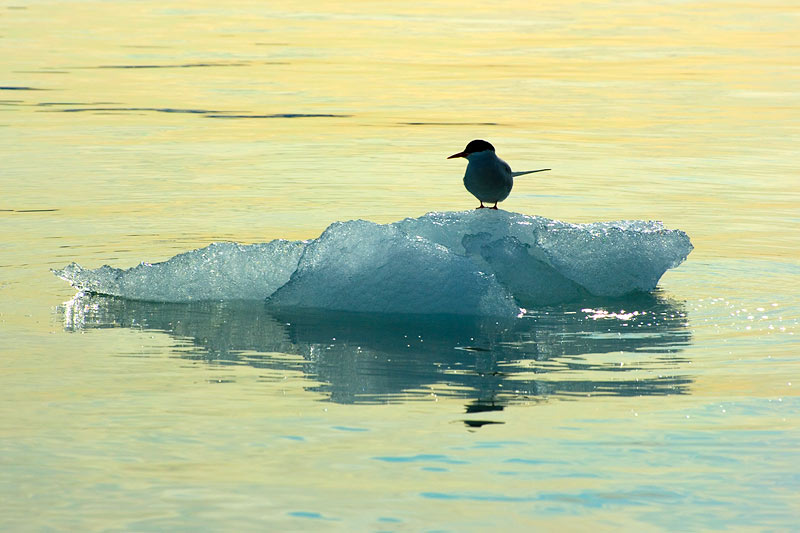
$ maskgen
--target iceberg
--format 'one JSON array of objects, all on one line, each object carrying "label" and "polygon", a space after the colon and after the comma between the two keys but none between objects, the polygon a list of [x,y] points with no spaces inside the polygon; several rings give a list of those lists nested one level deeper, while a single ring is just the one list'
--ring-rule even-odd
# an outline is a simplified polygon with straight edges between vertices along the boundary
[{"label": "iceberg", "polygon": [[391,313],[517,316],[522,308],[532,308],[595,297],[615,298],[653,290],[664,272],[681,264],[693,249],[689,237],[680,230],[667,229],[658,221],[625,221],[573,224],[530,215],[488,209],[457,212],[435,212],[386,225],[360,220],[333,223],[316,239],[305,241],[276,240],[266,243],[247,245],[225,242],[181,254],[161,263],[144,263],[126,270],[105,266],[90,270],[73,263],[54,273],[81,291],[150,302],[175,302],[237,300],[262,300],[277,308],[309,308],[372,313]]}]

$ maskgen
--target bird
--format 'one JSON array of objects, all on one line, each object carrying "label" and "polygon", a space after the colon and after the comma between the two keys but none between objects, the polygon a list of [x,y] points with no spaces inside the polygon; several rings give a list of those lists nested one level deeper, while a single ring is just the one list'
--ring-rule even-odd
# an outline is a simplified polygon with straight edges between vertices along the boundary
[{"label": "bird", "polygon": [[[506,199],[512,190],[514,178],[526,174],[547,171],[552,169],[542,169],[527,171],[513,172],[508,164],[497,156],[493,145],[486,141],[478,139],[470,141],[463,151],[452,155],[446,159],[450,159],[462,157],[467,159],[468,163],[463,180],[465,188],[481,202],[477,209],[486,208],[497,210],[497,203]],[[493,207],[485,206],[483,202],[494,203]]]}]

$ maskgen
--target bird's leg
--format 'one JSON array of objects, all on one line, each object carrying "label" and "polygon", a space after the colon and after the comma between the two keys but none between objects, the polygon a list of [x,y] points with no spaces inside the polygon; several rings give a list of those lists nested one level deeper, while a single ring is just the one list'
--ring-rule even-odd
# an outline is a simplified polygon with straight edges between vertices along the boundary
[{"label": "bird's leg", "polygon": [[477,208],[476,209],[486,208],[488,206],[484,206],[482,201],[480,201],[480,206]]},{"label": "bird's leg", "polygon": [[495,202],[494,206],[489,209],[492,209],[496,210],[498,209],[497,204],[497,202]]}]

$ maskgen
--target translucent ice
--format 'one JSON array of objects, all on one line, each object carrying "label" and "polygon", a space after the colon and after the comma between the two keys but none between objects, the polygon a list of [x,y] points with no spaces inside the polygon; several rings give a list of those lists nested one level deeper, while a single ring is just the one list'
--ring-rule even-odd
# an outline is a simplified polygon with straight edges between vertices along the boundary
[{"label": "translucent ice", "polygon": [[426,239],[406,234],[397,227],[359,220],[333,224],[317,239],[308,245],[291,280],[268,299],[271,304],[292,307],[308,307],[352,311],[398,313],[440,313],[500,315],[518,314],[519,308],[512,296],[492,275],[481,272],[470,258],[453,252]]},{"label": "translucent ice", "polygon": [[683,231],[666,229],[659,221],[624,221],[572,224],[540,217],[502,211],[497,212],[477,211],[432,213],[416,219],[406,219],[394,224],[406,233],[418,235],[445,246],[456,253],[467,254],[479,263],[482,259],[516,297],[528,305],[549,303],[542,300],[564,301],[585,292],[592,295],[617,297],[633,292],[646,292],[654,289],[663,273],[683,262],[693,248],[687,235]]},{"label": "translucent ice", "polygon": [[124,271],[106,266],[90,271],[74,263],[55,273],[82,291],[153,301],[265,299],[273,306],[393,313],[443,313],[497,315],[516,315],[520,306],[532,307],[596,296],[615,297],[652,290],[665,271],[680,264],[693,248],[686,233],[667,229],[659,222],[629,221],[575,224],[503,211],[477,210],[462,212],[433,213],[383,226],[362,220],[334,223],[317,239],[307,242],[273,241],[269,243],[244,246],[232,243],[219,243],[174,257],[164,263],[145,264]]},{"label": "translucent ice", "polygon": [[180,254],[162,263],[144,263],[126,270],[104,266],[93,270],[85,269],[74,262],[54,273],[82,291],[123,297],[136,300],[170,302],[180,302],[210,300],[237,300],[264,299],[285,283],[296,268],[306,243],[276,240],[268,243],[249,245],[241,245],[229,242],[212,244],[204,248]]}]

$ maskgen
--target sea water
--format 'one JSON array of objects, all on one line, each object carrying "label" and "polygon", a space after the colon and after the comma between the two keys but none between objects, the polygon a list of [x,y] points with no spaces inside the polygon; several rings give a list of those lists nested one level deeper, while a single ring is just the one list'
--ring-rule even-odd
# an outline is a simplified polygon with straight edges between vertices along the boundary
[{"label": "sea water", "polygon": [[[3,530],[316,530],[369,531],[527,529],[792,529],[798,521],[798,292],[797,59],[793,3],[564,3],[340,3],[84,2],[22,2],[4,7],[0,27],[0,372],[0,492]],[[387,227],[431,213],[461,213],[478,206],[461,184],[464,161],[444,159],[479,137],[490,141],[514,169],[549,167],[552,172],[520,177],[501,209],[572,225],[636,219],[686,233],[695,249],[649,291],[609,296],[550,283],[527,291],[527,297],[557,287],[551,302],[529,305],[521,317],[275,307],[253,298],[252,279],[272,284],[293,274],[303,250],[334,224],[362,220]],[[211,245],[242,258],[279,246],[288,265],[249,270],[227,282],[243,297],[167,303],[79,292],[50,273],[74,261],[86,269],[155,265]],[[527,280],[535,248],[473,232],[459,243],[437,242],[417,226],[427,257],[446,258],[454,246],[484,273],[512,284]],[[311,276],[305,289],[285,295],[312,302],[330,278]],[[409,294],[420,301],[452,280],[444,276],[424,293]],[[330,301],[364,301],[346,287]],[[481,220],[504,213],[480,210]]]}]

